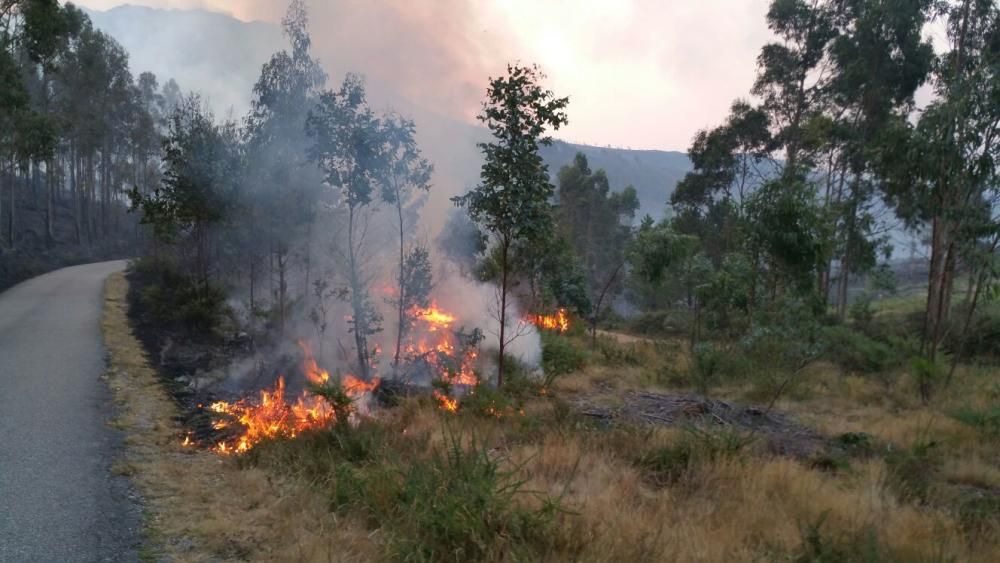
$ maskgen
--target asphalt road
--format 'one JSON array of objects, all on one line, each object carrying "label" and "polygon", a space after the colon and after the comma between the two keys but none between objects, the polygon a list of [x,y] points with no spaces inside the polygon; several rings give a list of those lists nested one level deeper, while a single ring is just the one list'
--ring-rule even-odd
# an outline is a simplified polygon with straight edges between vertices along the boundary
[{"label": "asphalt road", "polygon": [[105,425],[112,411],[108,390],[100,379],[105,361],[100,325],[103,284],[108,275],[124,268],[125,262],[109,262],[68,268],[35,278],[0,294],[0,562],[77,562],[137,560],[140,516],[126,477],[114,476],[110,468],[122,437]]}]

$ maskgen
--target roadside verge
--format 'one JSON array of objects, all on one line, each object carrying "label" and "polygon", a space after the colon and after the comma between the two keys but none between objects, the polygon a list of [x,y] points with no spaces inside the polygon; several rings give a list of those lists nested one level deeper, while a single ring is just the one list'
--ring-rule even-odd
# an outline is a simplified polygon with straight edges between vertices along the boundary
[{"label": "roadside verge", "polygon": [[322,499],[301,482],[254,468],[239,467],[237,460],[181,446],[183,431],[177,421],[178,409],[162,385],[128,323],[126,297],[129,284],[122,272],[108,278],[105,287],[102,326],[109,366],[105,378],[119,411],[112,424],[125,433],[125,454],[112,465],[116,473],[130,476],[142,495],[144,507],[145,545],[140,556],[146,560],[197,561],[239,560],[262,561],[335,561],[368,560],[375,546],[366,532],[355,524],[336,517]]}]

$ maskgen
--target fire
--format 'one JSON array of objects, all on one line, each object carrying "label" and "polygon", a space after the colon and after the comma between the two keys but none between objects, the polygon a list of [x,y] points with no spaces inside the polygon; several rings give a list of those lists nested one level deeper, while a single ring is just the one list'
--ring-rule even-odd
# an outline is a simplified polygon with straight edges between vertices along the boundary
[{"label": "fire", "polygon": [[[299,397],[287,398],[285,377],[279,377],[272,388],[261,390],[259,396],[231,402],[219,401],[208,406],[207,410],[219,416],[212,424],[214,430],[224,432],[243,431],[238,436],[217,441],[212,450],[224,455],[245,453],[264,440],[278,438],[293,438],[307,430],[328,427],[337,421],[335,408],[324,399],[304,391]],[[479,381],[474,369],[478,355],[477,347],[465,342],[461,332],[454,329],[458,318],[432,302],[430,306],[410,311],[418,324],[405,348],[407,358],[423,360],[437,377],[449,384],[475,386]],[[366,402],[362,400],[379,386],[379,380],[365,381],[352,375],[338,377],[344,392],[355,401],[352,410],[359,409],[364,413]],[[299,341],[303,355],[302,370],[307,380],[313,385],[324,386],[334,379],[328,371],[320,367],[308,342]],[[459,402],[436,390],[434,394],[442,409],[451,412],[457,411]],[[185,436],[182,446],[194,445],[191,436]]]},{"label": "fire", "polygon": [[565,332],[570,328],[570,324],[566,309],[560,307],[554,315],[528,315],[527,320],[538,327],[551,330],[556,330],[561,333]]},{"label": "fire", "polygon": [[439,308],[435,301],[429,307],[424,309],[418,308],[411,311],[412,315],[418,322],[418,329],[413,332],[420,336],[412,337],[405,349],[406,355],[412,358],[422,358],[431,365],[436,375],[451,384],[474,386],[479,382],[474,370],[478,353],[475,347],[465,347],[459,341],[459,337],[452,328],[457,320],[455,316]]},{"label": "fire", "polygon": [[438,308],[436,302],[432,301],[430,307],[425,309],[417,308],[413,311],[414,316],[428,325],[427,331],[435,332],[441,329],[450,329],[452,324],[456,321],[456,317],[445,312]]},{"label": "fire", "polygon": [[330,377],[328,371],[321,369],[318,365],[316,360],[313,355],[311,347],[307,342],[300,340],[298,344],[304,355],[303,366],[303,370],[308,380],[312,383],[318,385],[323,385],[327,383]]},{"label": "fire", "polygon": [[[244,399],[234,402],[219,401],[210,405],[208,410],[224,417],[213,423],[213,428],[220,430],[227,428],[234,422],[239,424],[244,430],[241,435],[233,439],[218,442],[213,449],[219,454],[245,453],[261,441],[274,438],[293,438],[306,430],[327,427],[335,422],[335,409],[322,398],[304,392],[293,401],[286,400],[286,387],[284,377],[279,377],[273,388],[262,390],[257,400]],[[318,385],[326,384],[330,379],[329,373],[319,367],[308,345],[300,342],[304,353],[303,370],[309,381]],[[366,382],[351,375],[343,375],[340,380],[345,393],[353,399],[357,400],[370,393],[378,386],[379,381]],[[186,438],[183,445],[189,445],[190,439]]]},{"label": "fire", "polygon": [[451,398],[439,391],[435,390],[434,392],[434,396],[438,401],[441,408],[446,411],[454,413],[458,410],[458,400]]}]

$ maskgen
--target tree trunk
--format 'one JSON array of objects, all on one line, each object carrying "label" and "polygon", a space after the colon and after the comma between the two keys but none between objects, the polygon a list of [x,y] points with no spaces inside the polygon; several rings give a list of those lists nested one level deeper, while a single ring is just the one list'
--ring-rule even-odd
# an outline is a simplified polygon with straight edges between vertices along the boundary
[{"label": "tree trunk", "polygon": [[849,232],[847,247],[841,261],[840,274],[840,278],[838,281],[838,309],[837,313],[838,317],[842,322],[846,317],[851,264],[850,243],[851,236]]},{"label": "tree trunk", "polygon": [[82,208],[80,200],[78,172],[78,161],[76,152],[75,143],[71,144],[70,169],[71,191],[71,197],[73,208],[75,235],[77,245],[82,244],[82,235],[81,222]]},{"label": "tree trunk", "polygon": [[499,351],[497,381],[497,387],[502,389],[505,363],[506,331],[506,308],[508,284],[508,278],[509,264],[508,260],[510,241],[505,237],[502,243],[502,264],[501,297],[500,310],[498,315],[500,324],[499,331]]},{"label": "tree trunk", "polygon": [[55,240],[53,223],[54,219],[55,175],[55,159],[53,158],[46,163],[46,181],[45,204],[45,238],[47,248],[53,248]]},{"label": "tree trunk", "polygon": [[[4,217],[3,212],[3,186],[5,178],[9,178],[8,182],[13,183],[13,164],[11,164],[9,170],[6,172],[0,167],[0,243],[3,243],[3,221]],[[2,161],[0,161],[0,166],[2,166]],[[14,161],[11,158],[11,163]]]},{"label": "tree trunk", "polygon": [[350,277],[352,304],[354,319],[354,333],[359,369],[359,376],[365,381],[369,380],[370,365],[367,347],[367,339],[368,323],[363,294],[364,290],[359,270],[358,258],[354,242],[355,220],[356,209],[352,206],[349,211],[349,219],[348,232]]},{"label": "tree trunk", "polygon": [[944,299],[944,289],[946,285],[946,257],[948,245],[948,234],[945,228],[945,220],[941,217],[934,217],[932,221],[931,259],[928,277],[928,286],[927,303],[921,349],[924,355],[931,361],[935,361],[940,338],[941,325],[943,321]]},{"label": "tree trunk", "polygon": [[[10,184],[9,201],[8,245],[10,249],[14,249],[16,242],[16,190],[17,184],[15,176],[13,180]],[[27,184],[31,181],[29,176],[26,172],[25,177],[25,183]],[[27,171],[29,167],[25,166],[25,170]]]},{"label": "tree trunk", "polygon": [[597,340],[597,326],[603,301],[618,275],[620,271],[624,266],[624,262],[620,262],[604,285],[595,305],[591,319],[591,345],[592,349],[596,348]]},{"label": "tree trunk", "polygon": [[404,221],[402,211],[402,203],[400,197],[400,192],[397,188],[396,193],[396,202],[399,230],[399,256],[398,297],[398,320],[396,345],[394,357],[394,366],[398,367],[404,330],[405,314],[405,288],[404,271],[405,255]]}]

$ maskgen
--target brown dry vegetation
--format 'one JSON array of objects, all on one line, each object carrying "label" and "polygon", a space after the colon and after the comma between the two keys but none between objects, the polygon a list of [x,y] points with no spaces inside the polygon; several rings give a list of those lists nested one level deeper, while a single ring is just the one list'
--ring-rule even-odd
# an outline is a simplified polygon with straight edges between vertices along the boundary
[{"label": "brown dry vegetation", "polygon": [[178,409],[162,386],[129,326],[126,313],[127,282],[122,274],[115,274],[106,283],[103,331],[110,362],[106,379],[121,413],[112,424],[126,432],[126,454],[114,467],[132,476],[142,495],[145,503],[147,544],[141,555],[146,559],[195,562],[229,560],[270,561],[361,561],[373,559],[376,547],[362,526],[352,519],[341,518],[327,510],[325,500],[311,492],[308,485],[277,473],[254,469],[240,469],[236,460],[181,447],[182,430],[175,421]]},{"label": "brown dry vegetation", "polygon": [[[469,404],[456,415],[441,412],[429,398],[409,400],[359,428],[260,445],[241,463],[179,448],[180,429],[171,422],[175,412],[124,323],[122,278],[109,283],[106,332],[113,359],[110,382],[125,409],[121,425],[130,432],[128,464],[149,501],[151,536],[166,555],[188,560],[235,559],[259,560],[426,559],[426,553],[462,543],[447,536],[449,516],[483,520],[498,537],[487,545],[456,547],[446,559],[468,560],[469,548],[489,560],[675,561],[995,561],[1000,548],[997,507],[1000,494],[1000,449],[996,438],[948,417],[952,407],[994,405],[995,370],[964,369],[955,385],[929,406],[922,405],[905,373],[890,386],[820,363],[803,372],[795,387],[775,407],[835,441],[843,433],[864,433],[872,439],[863,451],[848,452],[832,447],[830,453],[803,460],[770,455],[758,439],[745,443],[746,429],[713,427],[698,429],[596,424],[575,412],[581,403],[620,406],[623,392],[639,389],[663,391],[685,386],[677,375],[687,363],[681,344],[650,341],[619,343],[602,338],[600,351],[584,351],[589,342],[583,335],[566,339],[587,357],[586,367],[559,378],[552,389],[529,389],[499,418]],[[528,514],[539,515],[534,533],[517,529],[519,514],[505,509],[477,511],[479,498],[442,515],[439,527],[423,519],[463,493],[441,478],[430,509],[416,501],[410,482],[452,469],[432,464],[435,453],[447,452],[456,437],[466,451],[478,451],[521,484],[513,502]],[[713,388],[713,396],[740,402],[757,395],[752,382]]]}]

